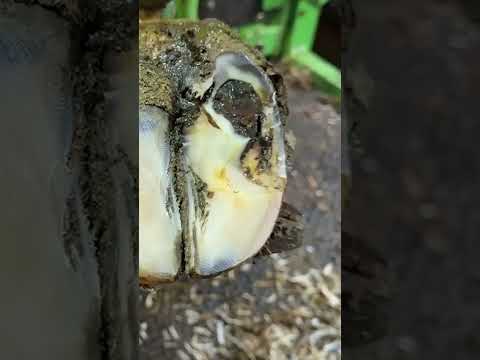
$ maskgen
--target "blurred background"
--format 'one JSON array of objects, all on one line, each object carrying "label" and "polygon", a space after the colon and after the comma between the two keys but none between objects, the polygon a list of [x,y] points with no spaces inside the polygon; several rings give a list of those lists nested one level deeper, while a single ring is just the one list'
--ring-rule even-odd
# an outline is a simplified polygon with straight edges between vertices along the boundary
[{"label": "blurred background", "polygon": [[340,59],[341,37],[340,20],[334,3],[326,0],[186,0],[167,1],[141,0],[141,19],[161,17],[199,19],[216,18],[232,26],[246,42],[259,49],[274,63],[282,74],[288,90],[289,114],[288,128],[296,137],[294,169],[290,176],[285,200],[301,211],[306,222],[302,248],[288,252],[251,260],[240,267],[215,278],[165,285],[155,292],[142,292],[141,297],[141,320],[140,329],[141,359],[204,360],[223,359],[316,360],[341,358],[340,281],[341,139],[340,94],[341,90]]}]

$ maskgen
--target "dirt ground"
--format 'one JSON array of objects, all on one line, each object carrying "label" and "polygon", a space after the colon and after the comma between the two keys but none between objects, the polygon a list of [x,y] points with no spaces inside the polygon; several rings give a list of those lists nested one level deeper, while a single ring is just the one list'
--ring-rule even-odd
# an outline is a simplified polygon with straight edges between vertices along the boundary
[{"label": "dirt ground", "polygon": [[141,359],[180,359],[207,359],[267,359],[276,360],[299,359],[303,360],[339,359],[341,355],[340,330],[340,165],[340,116],[318,91],[291,85],[289,89],[290,127],[297,139],[295,165],[287,188],[286,200],[303,212],[305,223],[304,243],[302,247],[287,253],[252,260],[238,268],[216,278],[184,283],[165,285],[156,292],[141,293],[140,329]]}]

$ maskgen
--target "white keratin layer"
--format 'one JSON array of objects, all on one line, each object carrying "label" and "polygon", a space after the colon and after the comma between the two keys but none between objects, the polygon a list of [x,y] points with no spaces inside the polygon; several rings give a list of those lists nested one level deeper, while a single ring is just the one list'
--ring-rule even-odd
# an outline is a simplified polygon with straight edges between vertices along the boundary
[{"label": "white keratin layer", "polygon": [[[272,102],[265,105],[264,112],[267,118],[262,131],[268,132],[273,128],[272,171],[269,176],[275,178],[283,178],[280,182],[272,178],[271,184],[285,183],[286,178],[284,149],[282,127],[278,116],[273,88],[268,78],[245,57],[235,54],[227,53],[217,59],[214,77],[215,88],[209,100],[204,104],[202,112],[194,125],[188,129],[186,136],[187,152],[187,162],[192,171],[206,184],[210,195],[206,200],[206,218],[202,218],[196,213],[190,216],[190,226],[195,229],[195,244],[196,254],[189,259],[195,272],[201,275],[214,274],[235,266],[257,253],[265,243],[272,231],[280,210],[283,193],[283,187],[256,184],[245,175],[241,165],[240,158],[250,139],[237,133],[228,119],[214,111],[212,101],[217,90],[226,82],[233,79],[250,83],[256,91],[268,94]],[[209,123],[207,115],[213,120],[216,126]]]},{"label": "white keratin layer", "polygon": [[[173,277],[178,273],[180,265],[180,252],[181,232],[180,215],[176,203],[170,168],[170,153],[168,137],[168,115],[159,109],[151,107],[146,111],[140,111],[139,140],[139,268],[140,276],[160,278],[165,278]],[[166,204],[169,196],[172,200],[170,204]]]}]

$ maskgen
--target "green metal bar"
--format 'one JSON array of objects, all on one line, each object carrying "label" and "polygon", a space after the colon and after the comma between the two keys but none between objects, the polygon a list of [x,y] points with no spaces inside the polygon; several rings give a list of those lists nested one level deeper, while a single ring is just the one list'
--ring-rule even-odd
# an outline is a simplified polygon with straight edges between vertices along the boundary
[{"label": "green metal bar", "polygon": [[262,0],[262,11],[264,15],[263,19],[237,28],[242,38],[250,45],[260,47],[264,55],[268,57],[280,57],[283,47],[283,40],[285,36],[289,17],[289,6],[290,0]]},{"label": "green metal bar", "polygon": [[262,10],[264,11],[268,11],[280,8],[284,6],[285,6],[285,2],[289,0],[263,0],[262,3]]},{"label": "green metal bar", "polygon": [[320,17],[323,0],[319,1],[305,0],[298,0],[294,8],[294,12],[292,15],[294,19],[286,41],[286,53],[289,54],[299,51],[311,50],[313,46],[315,38],[317,26]]},{"label": "green metal bar", "polygon": [[300,65],[309,68],[312,72],[317,83],[326,91],[336,96],[340,96],[341,92],[341,74],[339,69],[313,52],[312,50],[315,40],[317,27],[323,6],[330,0],[300,0],[296,2],[293,22],[290,30],[285,40],[284,57],[291,60]]},{"label": "green metal bar", "polygon": [[176,0],[176,17],[179,18],[186,18],[194,20],[198,20],[199,18],[199,4],[200,0]]},{"label": "green metal bar", "polygon": [[289,57],[296,63],[301,66],[305,66],[311,70],[316,80],[327,85],[326,91],[331,93],[336,96],[340,96],[341,90],[341,73],[339,69],[313,52],[309,50],[307,51],[297,51]]}]

